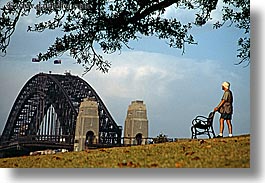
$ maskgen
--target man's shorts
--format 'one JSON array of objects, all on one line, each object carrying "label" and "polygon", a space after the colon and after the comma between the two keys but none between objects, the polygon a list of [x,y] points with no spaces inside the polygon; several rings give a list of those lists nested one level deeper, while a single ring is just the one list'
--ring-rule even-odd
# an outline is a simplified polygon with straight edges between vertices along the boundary
[{"label": "man's shorts", "polygon": [[231,120],[232,118],[232,114],[221,113],[220,119],[221,118],[222,118],[226,120]]}]

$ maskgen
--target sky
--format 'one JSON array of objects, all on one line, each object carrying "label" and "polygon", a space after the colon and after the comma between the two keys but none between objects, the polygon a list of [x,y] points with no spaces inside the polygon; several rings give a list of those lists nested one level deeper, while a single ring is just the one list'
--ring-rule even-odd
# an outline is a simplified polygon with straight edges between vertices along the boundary
[{"label": "sky", "polygon": [[[129,42],[133,50],[125,49],[120,52],[103,56],[112,63],[111,68],[107,74],[93,70],[82,77],[83,71],[81,65],[75,64],[75,60],[65,53],[63,56],[52,59],[46,62],[32,63],[31,58],[36,56],[40,51],[45,51],[54,40],[61,33],[57,31],[49,31],[42,33],[26,33],[28,23],[32,23],[32,18],[22,18],[12,38],[5,57],[0,57],[0,130],[3,130],[11,108],[17,96],[24,85],[31,77],[40,72],[49,72],[63,74],[66,70],[70,70],[72,74],[81,77],[93,87],[104,102],[112,116],[118,125],[124,126],[127,110],[132,100],[143,100],[146,105],[149,127],[149,137],[155,137],[161,133],[173,138],[191,138],[190,128],[192,119],[199,115],[207,116],[220,102],[223,92],[221,88],[222,82],[229,80],[234,97],[234,113],[232,121],[234,135],[250,134],[250,66],[240,65],[235,65],[238,61],[236,55],[238,37],[242,36],[242,31],[226,26],[218,30],[213,30],[211,21],[203,27],[192,30],[193,35],[199,45],[186,45],[184,54],[179,50],[169,47],[164,40],[160,40],[154,37],[143,37],[139,40]],[[189,19],[189,15],[182,12],[175,14],[172,7],[167,10],[165,17],[181,16],[184,21]],[[218,135],[219,129],[219,114],[217,113],[214,120],[214,129]],[[62,59],[62,65],[56,65],[52,63],[54,59]],[[224,136],[228,136],[228,129],[225,125]],[[218,13],[214,12],[212,17],[220,17]]]}]

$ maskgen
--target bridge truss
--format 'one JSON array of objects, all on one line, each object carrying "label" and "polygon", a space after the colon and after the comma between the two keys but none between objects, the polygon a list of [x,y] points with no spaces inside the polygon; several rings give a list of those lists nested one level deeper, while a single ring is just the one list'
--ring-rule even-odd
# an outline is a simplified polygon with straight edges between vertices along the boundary
[{"label": "bridge truss", "polygon": [[40,73],[28,80],[21,90],[13,105],[1,137],[0,151],[9,153],[16,152],[27,153],[30,151],[45,149],[49,148],[56,149],[65,148],[63,149],[73,150],[75,131],[76,121],[80,104],[84,98],[93,98],[98,102],[99,110],[99,140],[98,145],[102,145],[117,146],[121,144],[121,139],[122,127],[117,125],[101,99],[94,89],[85,81],[77,76],[72,75],[68,73],[64,75]]}]

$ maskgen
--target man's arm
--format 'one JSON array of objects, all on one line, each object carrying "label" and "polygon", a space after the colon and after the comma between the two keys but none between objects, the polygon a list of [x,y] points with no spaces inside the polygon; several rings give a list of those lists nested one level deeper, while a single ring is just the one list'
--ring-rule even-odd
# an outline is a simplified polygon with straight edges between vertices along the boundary
[{"label": "man's arm", "polygon": [[218,111],[221,106],[226,102],[224,101],[226,100],[222,99],[218,106],[214,108],[214,111]]}]

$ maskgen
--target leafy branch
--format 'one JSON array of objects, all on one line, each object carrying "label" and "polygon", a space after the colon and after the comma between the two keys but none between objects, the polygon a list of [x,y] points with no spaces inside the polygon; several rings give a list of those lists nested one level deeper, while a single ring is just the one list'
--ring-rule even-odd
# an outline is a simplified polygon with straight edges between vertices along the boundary
[{"label": "leafy branch", "polygon": [[[5,56],[12,35],[21,16],[27,16],[31,13],[35,13],[37,18],[47,15],[50,19],[27,27],[27,32],[42,32],[46,30],[53,30],[58,29],[64,32],[64,36],[55,38],[55,42],[47,49],[46,53],[38,53],[39,60],[45,61],[68,52],[76,61],[84,67],[86,73],[95,67],[104,73],[108,71],[111,65],[103,56],[96,52],[96,48],[100,48],[105,54],[111,54],[117,51],[121,51],[124,47],[131,49],[128,41],[140,39],[141,35],[146,36],[154,36],[160,39],[166,40],[170,48],[182,49],[182,54],[185,54],[185,45],[192,45],[197,43],[194,37],[189,33],[193,26],[204,26],[211,18],[211,12],[216,9],[218,0],[59,0],[41,0],[37,1],[29,0],[13,0],[1,7],[0,18],[0,50]],[[230,6],[229,8],[224,7],[223,12],[223,19],[215,24],[213,28],[221,28],[227,21],[231,21],[231,24],[235,24],[237,28],[245,30],[245,34],[249,34],[250,24],[249,17],[250,13],[248,0],[224,0],[224,3]],[[174,6],[176,11],[179,9],[196,10],[194,17],[194,22],[183,24],[176,17],[168,18],[164,16],[166,8]],[[247,37],[238,40],[239,50],[239,54],[237,55],[240,60],[239,64],[248,61],[250,56],[249,51],[249,46],[250,42]],[[240,11],[234,11],[233,7],[239,10]]]}]

